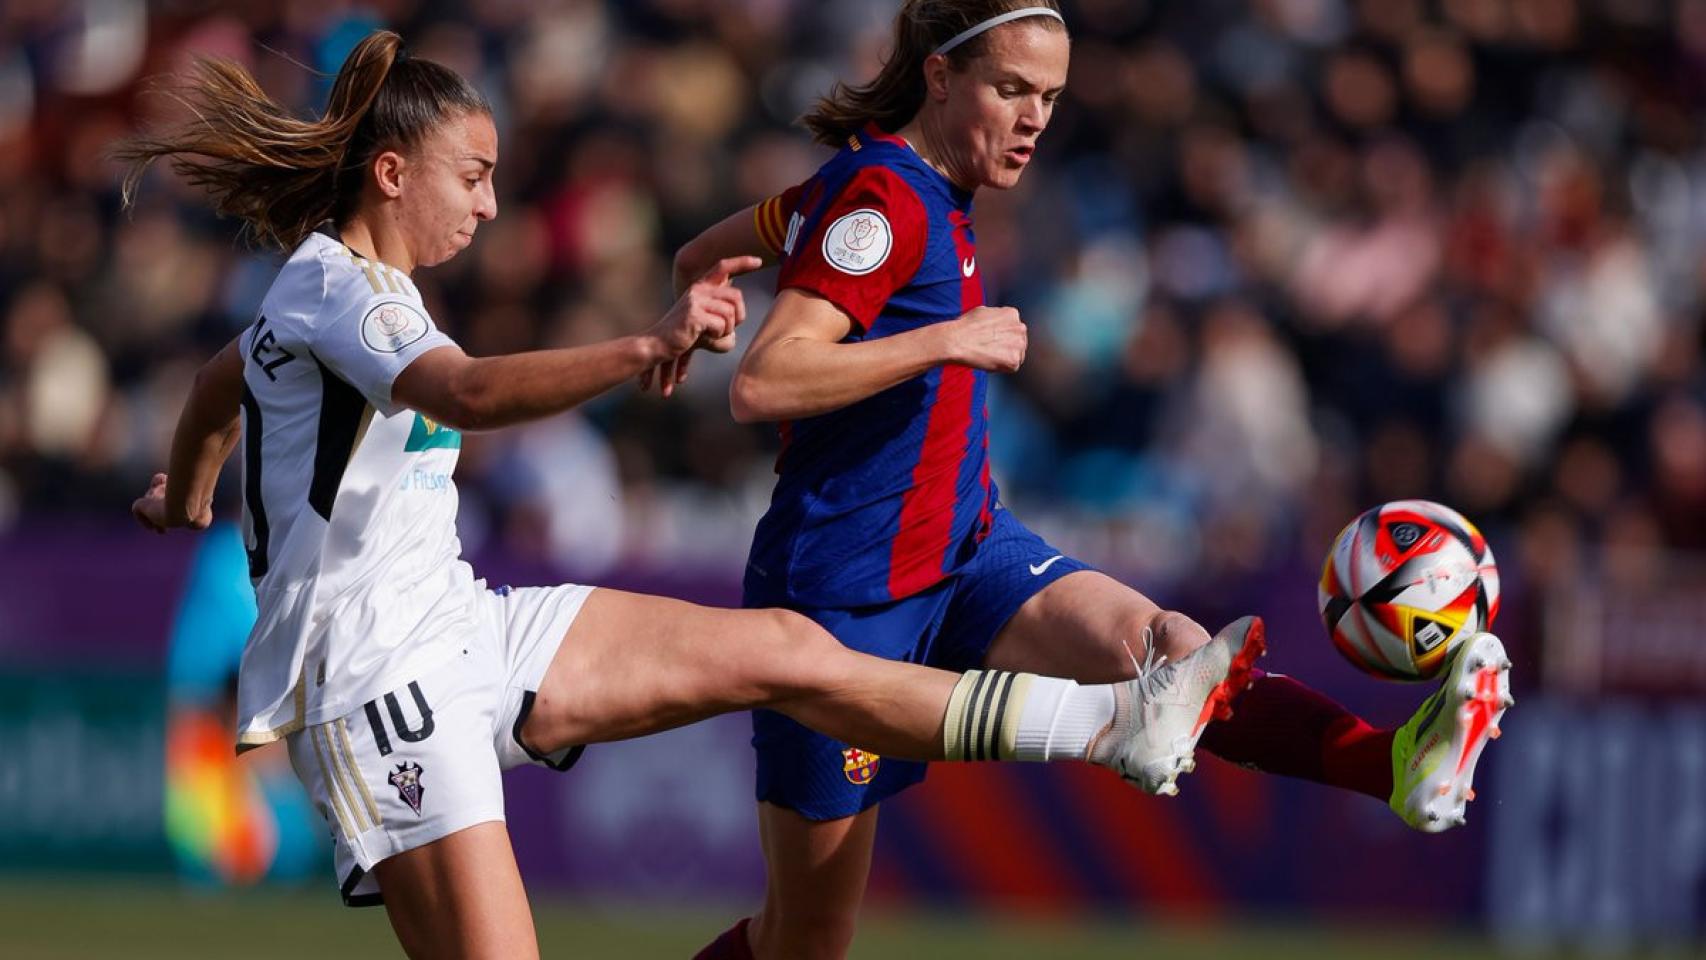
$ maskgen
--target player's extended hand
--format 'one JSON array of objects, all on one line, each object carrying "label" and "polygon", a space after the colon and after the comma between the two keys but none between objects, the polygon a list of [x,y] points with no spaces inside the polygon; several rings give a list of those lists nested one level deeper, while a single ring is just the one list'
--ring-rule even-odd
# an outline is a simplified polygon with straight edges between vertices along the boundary
[{"label": "player's extended hand", "polygon": [[1010,373],[1019,369],[1025,359],[1028,343],[1027,329],[1015,308],[982,306],[971,310],[944,326],[949,339],[947,353],[950,361],[989,372]]},{"label": "player's extended hand", "polygon": [[179,518],[171,517],[166,504],[167,474],[155,473],[145,494],[133,502],[131,509],[133,515],[145,528],[162,535],[169,529],[180,526],[198,530],[206,529],[212,522],[211,509],[204,509],[199,515]]},{"label": "player's extended hand", "polygon": [[721,354],[732,350],[736,343],[736,328],[746,319],[743,294],[732,284],[732,277],[761,268],[763,262],[759,257],[739,256],[722,259],[689,288],[652,332],[664,346],[668,359],[640,375],[640,389],[648,390],[655,376],[662,394],[667,397],[685,380],[692,352],[698,348]]}]

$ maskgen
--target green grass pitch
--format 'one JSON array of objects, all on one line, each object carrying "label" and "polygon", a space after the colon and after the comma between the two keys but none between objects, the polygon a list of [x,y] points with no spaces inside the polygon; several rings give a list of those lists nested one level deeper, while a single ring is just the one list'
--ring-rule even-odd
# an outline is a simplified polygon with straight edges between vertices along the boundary
[{"label": "green grass pitch", "polygon": [[[171,881],[28,881],[15,877],[0,882],[0,957],[40,960],[227,958],[336,958],[401,956],[381,910],[342,908],[331,893],[215,893],[184,890]],[[1230,917],[1194,924],[1108,919],[998,919],[986,915],[952,916],[876,912],[867,920],[851,956],[868,960],[973,960],[1092,960],[1096,958],[1316,960],[1474,960],[1499,956],[1485,941],[1459,935],[1333,930],[1261,923]],[[730,922],[734,911],[661,911],[627,907],[535,901],[535,911],[543,957],[561,957],[684,960]]]}]

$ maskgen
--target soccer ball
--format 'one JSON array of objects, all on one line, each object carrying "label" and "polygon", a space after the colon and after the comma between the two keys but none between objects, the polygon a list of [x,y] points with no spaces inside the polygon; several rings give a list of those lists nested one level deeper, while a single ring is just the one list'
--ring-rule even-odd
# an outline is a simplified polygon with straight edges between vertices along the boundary
[{"label": "soccer ball", "polygon": [[1493,555],[1481,533],[1460,513],[1437,503],[1420,500],[1394,501],[1363,512],[1339,533],[1327,557],[1318,587],[1319,610],[1335,647],[1357,667],[1378,677],[1419,682],[1437,676],[1463,641],[1490,628],[1499,606],[1499,578]]}]

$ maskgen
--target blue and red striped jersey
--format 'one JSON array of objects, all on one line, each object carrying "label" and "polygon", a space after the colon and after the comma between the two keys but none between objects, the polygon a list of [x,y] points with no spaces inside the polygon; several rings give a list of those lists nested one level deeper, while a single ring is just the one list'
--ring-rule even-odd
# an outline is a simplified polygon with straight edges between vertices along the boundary
[{"label": "blue and red striped jersey", "polygon": [[[769,510],[757,526],[746,575],[748,596],[802,605],[861,606],[905,598],[936,583],[968,559],[987,530],[998,493],[987,469],[986,373],[947,364],[831,413],[779,424],[783,447],[777,463],[778,480]],[[904,140],[871,127],[853,138],[808,181],[760,204],[755,213],[757,232],[783,256],[777,289],[798,289],[831,301],[853,320],[847,343],[877,339],[951,319],[985,303],[971,220],[972,197],[925,163]]]}]

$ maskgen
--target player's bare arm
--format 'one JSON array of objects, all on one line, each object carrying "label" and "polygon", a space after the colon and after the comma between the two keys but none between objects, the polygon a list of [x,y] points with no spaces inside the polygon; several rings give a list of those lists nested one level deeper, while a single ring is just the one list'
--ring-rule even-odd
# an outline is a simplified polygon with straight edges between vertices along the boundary
[{"label": "player's bare arm", "polygon": [[485,358],[468,357],[458,346],[446,346],[425,353],[399,374],[391,390],[394,400],[459,430],[490,430],[558,414],[687,352],[703,339],[730,337],[746,315],[742,293],[727,282],[730,275],[757,267],[756,258],[735,258],[718,263],[704,279],[691,285],[667,314],[647,332],[591,345]]},{"label": "player's bare arm", "polygon": [[1016,310],[1006,307],[978,307],[953,320],[874,340],[842,343],[853,329],[853,320],[831,301],[794,289],[783,290],[748,350],[731,385],[731,408],[735,419],[744,422],[796,419],[842,408],[944,364],[961,364],[985,371],[1006,373],[1017,370],[1024,360],[1027,343],[1026,329]]},{"label": "player's bare arm", "polygon": [[240,408],[242,389],[242,360],[236,338],[199,369],[175,430],[167,474],[155,474],[146,493],[132,504],[132,513],[146,527],[160,534],[175,526],[203,530],[212,522],[211,503],[219,471],[240,437]]},{"label": "player's bare arm", "polygon": [[[678,296],[695,278],[703,276],[721,261],[736,257],[754,257],[759,266],[773,266],[780,256],[781,197],[773,197],[760,204],[749,206],[729,216],[702,232],[678,250],[673,262],[673,288]],[[688,352],[641,375],[640,384],[642,390],[649,389],[655,377],[662,393],[668,397],[685,379],[694,350]],[[717,353],[727,353],[735,347],[736,339],[732,336],[705,340],[695,347]]]},{"label": "player's bare arm", "polygon": [[706,274],[721,260],[739,256],[757,257],[762,267],[777,263],[777,252],[763,240],[754,222],[757,206],[753,205],[736,212],[703,231],[678,250],[674,258],[672,275],[674,292],[678,297],[698,278]]}]

